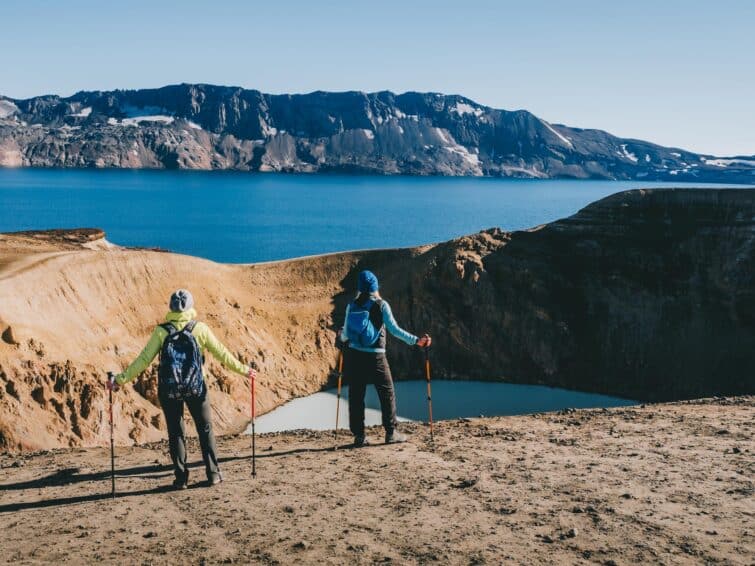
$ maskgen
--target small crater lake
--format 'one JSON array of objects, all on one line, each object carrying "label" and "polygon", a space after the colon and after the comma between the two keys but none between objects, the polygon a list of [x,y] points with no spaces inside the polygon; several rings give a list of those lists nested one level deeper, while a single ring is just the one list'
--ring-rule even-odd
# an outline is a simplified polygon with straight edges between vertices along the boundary
[{"label": "small crater lake", "polygon": [[[498,382],[437,380],[432,382],[433,417],[435,421],[467,417],[517,415],[553,411],[569,408],[593,408],[635,405],[636,401],[609,396],[543,386],[515,384]],[[337,397],[336,389],[329,389],[293,400],[264,415],[257,418],[255,428],[257,433],[276,432],[299,429],[324,430],[335,429]],[[426,381],[395,381],[398,420],[427,422]],[[381,424],[380,405],[373,386],[367,387],[365,422],[367,426]],[[348,435],[348,386],[343,386],[339,415],[339,429],[345,429]]]}]

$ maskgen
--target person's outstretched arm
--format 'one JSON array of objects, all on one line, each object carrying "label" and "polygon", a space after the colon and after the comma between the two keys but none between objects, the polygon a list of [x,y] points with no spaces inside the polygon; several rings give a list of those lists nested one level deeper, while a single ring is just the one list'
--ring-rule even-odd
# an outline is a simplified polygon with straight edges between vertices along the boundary
[{"label": "person's outstretched arm", "polygon": [[156,327],[151,336],[147,344],[136,358],[123,373],[117,375],[115,380],[118,385],[123,385],[133,380],[145,370],[159,353],[163,339],[167,332],[159,327]]},{"label": "person's outstretched arm", "polygon": [[415,345],[419,341],[417,337],[399,327],[393,315],[389,304],[383,300],[382,303],[381,310],[383,318],[383,322],[387,330],[394,336],[411,346]]},{"label": "person's outstretched arm", "polygon": [[249,374],[249,366],[243,364],[233,356],[230,352],[214,335],[207,325],[203,323],[198,323],[194,333],[201,348],[208,350],[225,368],[245,376]]}]

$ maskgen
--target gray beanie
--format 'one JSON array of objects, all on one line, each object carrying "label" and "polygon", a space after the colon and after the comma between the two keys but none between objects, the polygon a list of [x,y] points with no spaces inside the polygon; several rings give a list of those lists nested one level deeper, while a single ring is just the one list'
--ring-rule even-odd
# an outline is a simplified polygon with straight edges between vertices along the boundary
[{"label": "gray beanie", "polygon": [[194,300],[192,294],[187,289],[178,289],[171,295],[169,305],[171,311],[176,312],[183,312],[193,307],[194,305]]}]

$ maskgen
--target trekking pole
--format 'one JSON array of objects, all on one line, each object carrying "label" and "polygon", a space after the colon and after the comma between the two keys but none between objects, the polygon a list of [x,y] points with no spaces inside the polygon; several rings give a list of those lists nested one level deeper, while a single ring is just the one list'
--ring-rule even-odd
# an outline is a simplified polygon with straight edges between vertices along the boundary
[{"label": "trekking pole", "polygon": [[115,376],[113,372],[108,372],[109,407],[110,442],[111,462],[111,494],[112,498],[115,498],[115,468],[114,445],[114,431],[113,408],[113,391],[112,387],[115,380]]},{"label": "trekking pole", "polygon": [[251,413],[252,423],[251,421],[252,429],[252,476],[256,478],[256,447],[255,440],[256,442],[255,423],[256,414],[255,399],[255,381],[256,375],[252,373],[251,380]]},{"label": "trekking pole", "polygon": [[340,402],[342,382],[343,368],[343,352],[342,350],[339,351],[338,366],[338,372],[337,395],[336,417],[336,421],[334,437],[335,443],[334,450],[337,450],[338,446],[337,441],[339,424],[340,408]]},{"label": "trekking pole", "polygon": [[430,431],[431,442],[434,442],[433,427],[432,407],[431,384],[431,369],[429,357],[429,345],[422,349],[424,350],[425,362],[425,370],[427,385],[427,391],[428,411]]}]

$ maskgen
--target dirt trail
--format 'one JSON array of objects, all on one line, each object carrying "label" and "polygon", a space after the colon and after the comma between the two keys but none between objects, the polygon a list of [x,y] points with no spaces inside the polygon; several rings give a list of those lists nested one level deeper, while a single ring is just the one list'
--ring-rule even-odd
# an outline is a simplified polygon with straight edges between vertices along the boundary
[{"label": "dirt trail", "polygon": [[[118,449],[118,498],[109,500],[109,454],[105,449],[73,449],[18,456],[0,456],[0,554],[6,561],[23,564],[45,562],[144,564],[289,563],[369,564],[376,563],[423,564],[437,561],[454,564],[547,563],[623,564],[642,563],[688,564],[693,563],[751,564],[755,559],[755,534],[753,530],[755,459],[755,397],[603,410],[582,410],[518,417],[439,422],[433,450],[424,425],[410,425],[411,441],[405,445],[334,451],[332,433],[270,434],[259,439],[258,478],[250,478],[249,437],[224,437],[219,441],[225,482],[216,488],[202,487],[203,469],[194,467],[188,492],[160,491],[171,479],[165,443]],[[192,446],[192,460],[199,462],[197,446]],[[371,430],[372,439],[379,440],[380,430]]]}]

